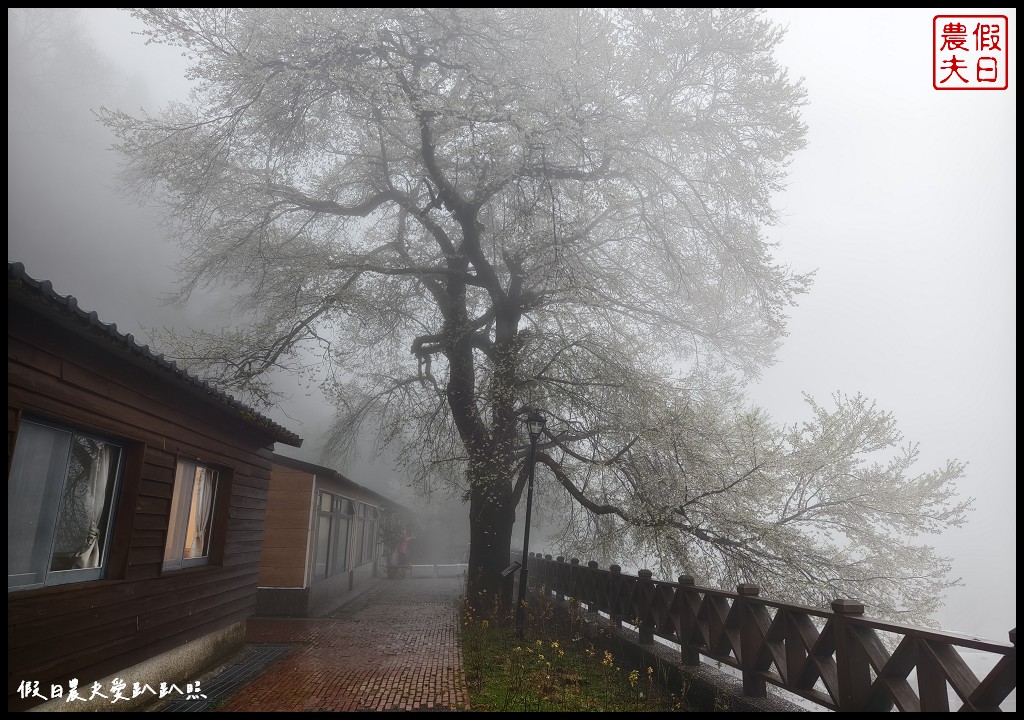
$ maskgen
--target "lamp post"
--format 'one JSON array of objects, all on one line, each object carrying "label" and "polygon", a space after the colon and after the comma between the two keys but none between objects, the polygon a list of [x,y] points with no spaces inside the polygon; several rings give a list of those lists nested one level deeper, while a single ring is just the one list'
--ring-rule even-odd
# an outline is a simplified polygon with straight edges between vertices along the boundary
[{"label": "lamp post", "polygon": [[517,636],[521,641],[524,636],[525,614],[525,596],[528,578],[528,562],[529,542],[534,476],[535,455],[537,442],[546,424],[546,418],[537,410],[533,408],[527,419],[530,444],[527,499],[522,557],[522,566],[520,574],[516,615],[516,628]]}]

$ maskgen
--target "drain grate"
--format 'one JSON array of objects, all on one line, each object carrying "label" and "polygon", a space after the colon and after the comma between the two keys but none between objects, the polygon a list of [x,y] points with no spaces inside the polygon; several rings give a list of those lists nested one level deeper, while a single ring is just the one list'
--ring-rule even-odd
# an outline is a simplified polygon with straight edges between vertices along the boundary
[{"label": "drain grate", "polygon": [[213,710],[219,702],[229,698],[244,685],[259,675],[270,665],[289,652],[293,646],[288,644],[248,644],[239,659],[213,676],[201,681],[201,693],[204,697],[197,699],[176,699],[160,709],[161,712],[207,712]]}]

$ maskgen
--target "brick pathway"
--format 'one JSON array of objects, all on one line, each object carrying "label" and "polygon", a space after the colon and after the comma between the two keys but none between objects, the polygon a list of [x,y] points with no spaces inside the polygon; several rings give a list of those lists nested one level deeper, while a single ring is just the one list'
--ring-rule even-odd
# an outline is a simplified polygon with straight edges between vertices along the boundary
[{"label": "brick pathway", "polygon": [[370,588],[323,619],[251,618],[247,623],[247,641],[251,648],[278,648],[291,645],[291,651],[266,665],[263,672],[215,703],[218,711],[255,712],[278,711],[467,711],[469,707],[457,634],[463,579],[459,578],[416,578],[372,581]]}]

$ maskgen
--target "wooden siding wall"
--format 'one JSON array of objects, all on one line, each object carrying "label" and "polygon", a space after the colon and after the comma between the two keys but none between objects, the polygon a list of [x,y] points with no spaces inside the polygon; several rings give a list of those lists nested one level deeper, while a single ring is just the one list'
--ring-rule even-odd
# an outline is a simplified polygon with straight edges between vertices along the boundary
[{"label": "wooden siding wall", "polygon": [[259,583],[260,587],[279,588],[306,588],[306,571],[309,561],[308,552],[311,527],[315,527],[315,517],[312,510],[314,477],[307,473],[275,464],[272,467],[272,481],[268,494],[266,525],[260,566]]},{"label": "wooden siding wall", "polygon": [[[128,456],[118,499],[106,579],[8,593],[8,708],[21,710],[35,703],[17,698],[20,681],[39,681],[42,689],[78,678],[83,688],[100,678],[250,616],[254,609],[273,444],[272,436],[254,429],[216,398],[199,398],[164,370],[139,367],[118,349],[113,352],[84,342],[70,332],[26,309],[9,307],[8,368],[9,469],[19,418],[35,416],[124,439]],[[163,573],[161,568],[177,457],[199,458],[223,469],[210,565]],[[164,678],[124,678],[157,686]]]}]

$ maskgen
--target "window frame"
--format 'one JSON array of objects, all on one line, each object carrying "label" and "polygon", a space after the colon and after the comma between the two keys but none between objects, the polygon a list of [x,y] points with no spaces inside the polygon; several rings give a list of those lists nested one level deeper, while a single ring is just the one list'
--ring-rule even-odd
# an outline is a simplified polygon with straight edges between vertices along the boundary
[{"label": "window frame", "polygon": [[359,502],[357,510],[357,524],[358,530],[356,564],[361,565],[376,561],[378,543],[380,510],[377,506],[363,502]]},{"label": "window frame", "polygon": [[[38,439],[48,442],[57,453],[52,454],[45,473],[35,530],[30,521],[23,530],[15,527],[13,534],[35,533],[29,553],[44,562],[39,571],[11,574],[9,557],[9,593],[108,579],[115,573],[118,554],[113,545],[121,517],[125,488],[125,477],[132,445],[129,440],[78,424],[34,416],[19,416],[9,468],[9,509],[18,507],[21,521],[25,519],[24,507],[35,500],[26,494],[18,494],[19,477],[27,472],[33,487],[39,487],[39,468],[25,464],[35,462],[40,456],[26,458],[29,427],[52,433],[48,439],[40,435]],[[74,520],[76,515],[65,515],[70,490],[68,482],[75,463],[76,443],[80,440],[96,443],[103,448],[117,448],[116,456],[105,461],[110,466],[102,473],[106,478],[102,489],[103,505],[98,517],[91,520],[93,527],[84,537],[93,537],[89,552],[99,551],[99,558],[89,567],[54,568],[61,518]],[[88,487],[82,487],[75,495],[80,508],[86,497],[92,497]],[[12,585],[12,577],[32,577],[41,577],[36,581],[25,581]],[[9,554],[13,549],[10,544],[12,525],[9,513]],[[87,551],[84,547],[76,556],[63,553],[67,557],[81,557]],[[47,536],[45,555],[41,547],[42,536]],[[62,443],[59,433],[67,436],[66,445]],[[98,476],[86,482],[97,482]],[[94,506],[90,513],[95,516],[96,510]],[[83,478],[76,481],[76,486],[82,483]],[[45,522],[49,530],[39,525]],[[60,488],[54,487],[59,478]],[[17,493],[12,502],[11,492]],[[87,453],[89,448],[79,445]]]},{"label": "window frame", "polygon": [[[175,465],[175,475],[161,565],[161,573],[218,564],[221,530],[224,524],[222,507],[228,484],[228,471],[218,465],[194,457],[178,456]],[[209,501],[203,503],[207,514],[202,555],[186,557],[187,543],[193,523],[193,514],[196,502],[197,474],[200,469],[208,471],[213,477]],[[188,490],[184,490],[187,478]],[[199,497],[205,501],[205,494]]]},{"label": "window frame", "polygon": [[348,571],[353,520],[355,516],[355,504],[353,500],[342,495],[319,488],[317,500],[316,524],[313,547],[313,581],[325,580]]}]

